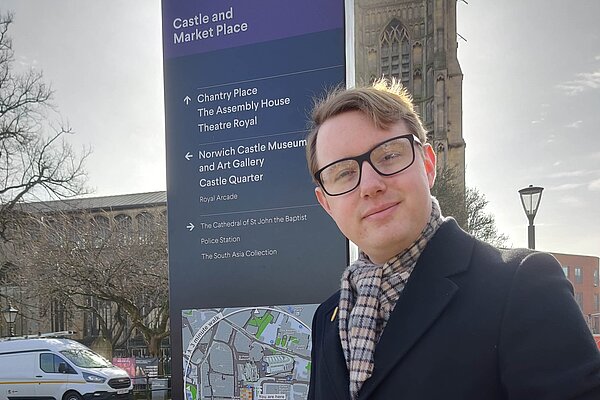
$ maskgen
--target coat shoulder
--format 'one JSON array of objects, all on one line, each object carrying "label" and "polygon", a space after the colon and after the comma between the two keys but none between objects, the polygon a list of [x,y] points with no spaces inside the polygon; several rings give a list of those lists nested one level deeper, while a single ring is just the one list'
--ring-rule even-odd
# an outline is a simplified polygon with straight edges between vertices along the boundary
[{"label": "coat shoulder", "polygon": [[525,272],[536,274],[542,273],[546,275],[549,274],[562,274],[562,270],[560,264],[555,257],[548,253],[522,248],[497,248],[475,238],[473,257],[476,264],[481,264],[482,261],[494,268],[498,272],[511,274],[521,274]]}]

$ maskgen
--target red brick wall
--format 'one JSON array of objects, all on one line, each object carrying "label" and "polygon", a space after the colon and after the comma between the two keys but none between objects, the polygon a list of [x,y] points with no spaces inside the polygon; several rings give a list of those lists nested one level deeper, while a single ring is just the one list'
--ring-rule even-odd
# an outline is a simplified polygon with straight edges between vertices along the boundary
[{"label": "red brick wall", "polygon": [[[557,259],[563,267],[568,267],[568,278],[573,285],[576,298],[577,300],[579,294],[583,304],[582,311],[588,320],[592,329],[596,334],[600,329],[600,315],[596,316],[590,314],[600,313],[600,309],[595,304],[595,294],[600,300],[600,286],[594,281],[594,273],[600,274],[600,261],[599,257],[557,253],[552,253]],[[577,268],[580,268],[582,273],[582,282],[577,284],[575,273]]]}]

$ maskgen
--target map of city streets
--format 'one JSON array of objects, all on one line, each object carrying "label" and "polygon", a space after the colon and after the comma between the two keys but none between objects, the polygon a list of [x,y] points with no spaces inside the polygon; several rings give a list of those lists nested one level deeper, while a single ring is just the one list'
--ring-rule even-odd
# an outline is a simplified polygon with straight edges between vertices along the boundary
[{"label": "map of city streets", "polygon": [[261,400],[307,400],[311,364],[310,360],[311,344],[311,322],[318,304],[296,305],[232,308],[196,309],[182,311],[184,378],[186,400],[215,400],[220,399]]}]

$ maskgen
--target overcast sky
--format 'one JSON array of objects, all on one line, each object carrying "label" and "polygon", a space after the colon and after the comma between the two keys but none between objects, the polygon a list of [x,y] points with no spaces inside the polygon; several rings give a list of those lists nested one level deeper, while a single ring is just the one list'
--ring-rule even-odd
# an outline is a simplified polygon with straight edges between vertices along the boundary
[{"label": "overcast sky", "polygon": [[[470,4],[458,1],[458,31],[467,41],[459,40],[459,59],[463,72],[463,129],[466,142],[467,184],[485,194],[500,231],[508,235],[513,246],[527,246],[527,221],[516,191],[531,184],[545,188],[535,224],[537,248],[549,251],[600,256],[600,59],[600,0],[503,0],[468,0]],[[95,196],[165,190],[165,165],[160,0],[114,0],[92,1],[70,0],[0,0],[0,10],[15,12],[11,33],[18,65],[40,69],[55,91],[55,104],[76,133],[69,139],[77,147],[89,144],[94,150],[86,165]]]}]

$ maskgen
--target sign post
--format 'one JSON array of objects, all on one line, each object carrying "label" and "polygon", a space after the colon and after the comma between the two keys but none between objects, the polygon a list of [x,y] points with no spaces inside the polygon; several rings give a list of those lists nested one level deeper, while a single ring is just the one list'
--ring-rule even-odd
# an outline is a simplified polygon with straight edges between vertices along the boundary
[{"label": "sign post", "polygon": [[347,265],[347,242],[316,201],[304,156],[308,116],[314,100],[333,87],[345,84],[344,1],[301,2],[294,0],[163,1],[163,34],[166,122],[172,370],[173,397],[184,392],[186,399],[234,398],[285,399],[307,392],[310,373],[310,326],[315,307],[336,289],[342,269]]}]

